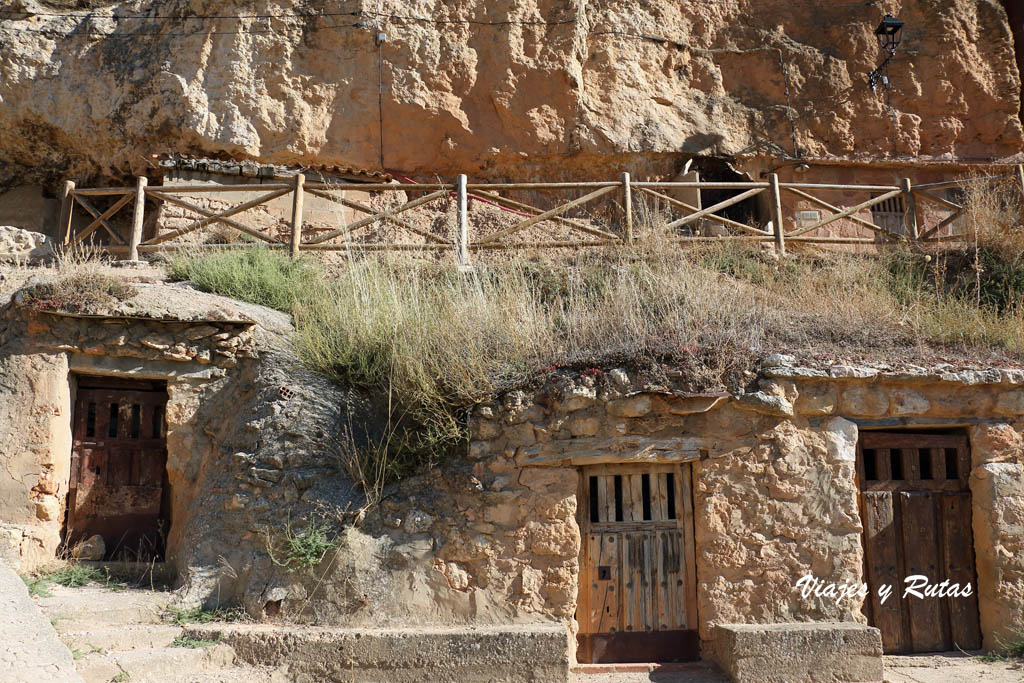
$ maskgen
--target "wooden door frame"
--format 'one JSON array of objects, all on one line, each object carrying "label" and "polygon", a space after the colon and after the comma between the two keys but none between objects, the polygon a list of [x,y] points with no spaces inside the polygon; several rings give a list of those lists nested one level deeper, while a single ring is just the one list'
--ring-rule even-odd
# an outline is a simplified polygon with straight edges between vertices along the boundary
[{"label": "wooden door frame", "polygon": [[[588,586],[589,551],[588,536],[592,533],[618,533],[642,529],[643,521],[634,526],[627,522],[615,522],[613,528],[594,528],[590,518],[590,500],[589,477],[603,473],[610,475],[673,473],[678,491],[675,500],[676,515],[674,530],[683,531],[683,559],[687,583],[684,593],[687,642],[682,644],[682,649],[693,649],[693,659],[699,659],[699,616],[697,598],[697,574],[695,540],[695,514],[692,461],[664,463],[610,463],[577,467],[577,521],[581,539],[578,562],[577,635],[585,635],[578,615],[589,614],[591,592]],[[681,630],[653,631],[623,632],[621,634],[635,639],[631,644],[643,649],[641,639],[657,640],[660,633],[678,638]],[[577,638],[577,653],[582,649]],[[641,661],[635,659],[622,661]]]},{"label": "wooden door frame", "polygon": [[[968,502],[966,531],[970,536],[970,580],[975,591],[973,612],[956,614],[965,607],[952,601],[966,598],[944,598],[934,609],[941,624],[941,638],[953,643],[953,649],[961,646],[956,642],[957,626],[951,622],[972,618],[977,625],[980,616],[977,603],[977,551],[973,534],[973,497],[968,483],[971,469],[970,438],[962,431],[922,429],[917,432],[912,425],[894,429],[862,430],[858,437],[856,455],[858,509],[862,521],[863,575],[870,592],[862,610],[869,622],[877,628],[882,617],[875,613],[876,584],[885,577],[877,577],[869,555],[869,498],[888,495],[896,566],[889,571],[901,579],[911,573],[907,566],[905,507],[915,496],[929,495],[934,508],[932,512],[936,538],[935,561],[949,572],[951,555],[947,535],[951,533],[949,511],[941,511],[949,503],[955,510],[957,497],[965,495]],[[912,623],[916,604],[908,603],[898,609],[901,620],[898,640],[899,650],[887,650],[885,654],[909,654],[934,651],[913,649],[918,634]],[[864,450],[885,451],[888,457],[873,460],[875,479],[867,479]],[[955,450],[956,479],[949,479],[948,450]],[[922,450],[930,450],[928,464],[931,470],[926,478],[921,477],[920,464],[924,463]],[[892,600],[901,606],[903,584],[894,582]],[[892,469],[898,464],[901,470],[899,480],[892,479]],[[936,450],[942,450],[942,466],[937,465]],[[980,648],[981,636],[979,623],[976,636]],[[943,574],[929,580],[954,578]],[[972,638],[961,630],[961,637]]]},{"label": "wooden door frame", "polygon": [[[167,440],[167,406],[171,402],[166,378],[140,377],[123,374],[110,375],[76,371],[68,374],[70,400],[69,418],[71,435],[67,489],[60,522],[60,535],[63,543],[69,543],[75,493],[71,486],[75,478],[82,474],[75,469],[81,466],[75,453],[78,442],[76,427],[79,418],[78,405],[83,392],[139,392],[160,394],[163,398],[161,412],[161,433],[160,440],[163,444],[164,458],[161,476],[161,498],[158,518],[166,522],[162,533],[164,546],[170,536],[171,514],[171,490],[168,472],[170,453]],[[167,547],[160,547],[159,554],[166,558]]]}]

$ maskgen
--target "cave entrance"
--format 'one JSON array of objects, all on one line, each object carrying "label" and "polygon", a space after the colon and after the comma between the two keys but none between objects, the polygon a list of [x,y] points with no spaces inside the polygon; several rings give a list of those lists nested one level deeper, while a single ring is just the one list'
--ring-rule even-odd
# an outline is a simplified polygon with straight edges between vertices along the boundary
[{"label": "cave entrance", "polygon": [[[693,158],[689,170],[698,174],[701,181],[730,183],[751,182],[751,178],[733,168],[727,160],[711,157]],[[751,197],[719,211],[715,214],[740,223],[757,227],[761,223],[757,197]],[[700,206],[709,207],[742,193],[744,189],[711,189],[701,188],[700,193]],[[716,224],[712,224],[716,231],[721,228]]]},{"label": "cave entrance", "polygon": [[72,455],[64,541],[69,548],[96,535],[104,539],[104,559],[137,562],[163,561],[169,520],[169,487],[167,475],[166,420],[167,389],[165,383],[78,375],[75,379]]}]

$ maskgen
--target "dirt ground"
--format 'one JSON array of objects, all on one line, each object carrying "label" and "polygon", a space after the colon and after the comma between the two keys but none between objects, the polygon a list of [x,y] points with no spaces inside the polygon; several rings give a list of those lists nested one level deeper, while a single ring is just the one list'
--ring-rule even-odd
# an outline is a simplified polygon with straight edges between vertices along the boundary
[{"label": "dirt ground", "polygon": [[[942,653],[904,656],[886,656],[884,660],[885,670],[883,683],[1024,683],[1024,662],[1016,661],[986,662],[975,654],[957,653]],[[572,679],[573,683],[728,683],[728,677],[708,663],[698,662],[684,665],[673,665],[651,672],[616,673],[612,672],[575,672]]]},{"label": "dirt ground", "polygon": [[1024,683],[1024,662],[1018,661],[996,662],[988,662],[975,655],[961,653],[942,653],[905,656],[885,656],[885,683]]}]

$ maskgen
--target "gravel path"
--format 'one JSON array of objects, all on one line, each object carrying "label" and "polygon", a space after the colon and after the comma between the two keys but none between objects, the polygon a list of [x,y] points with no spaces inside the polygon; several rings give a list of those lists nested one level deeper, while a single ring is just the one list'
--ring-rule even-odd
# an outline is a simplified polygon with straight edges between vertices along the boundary
[{"label": "gravel path", "polygon": [[27,681],[46,681],[50,683],[76,682],[81,683],[82,679],[76,672],[74,660],[69,650],[59,639],[54,628],[29,595],[26,585],[6,563],[0,560],[0,683],[23,683]]}]

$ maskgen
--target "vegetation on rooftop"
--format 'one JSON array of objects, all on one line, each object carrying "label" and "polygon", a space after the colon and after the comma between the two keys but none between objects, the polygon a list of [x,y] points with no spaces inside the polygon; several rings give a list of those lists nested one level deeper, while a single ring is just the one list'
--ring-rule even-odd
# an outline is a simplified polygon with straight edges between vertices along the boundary
[{"label": "vegetation on rooftop", "polygon": [[919,360],[941,356],[1020,356],[1024,348],[1024,240],[1017,225],[1017,202],[982,196],[967,215],[976,240],[972,248],[924,253],[907,248],[862,255],[817,250],[780,259],[758,247],[724,243],[682,248],[652,238],[630,249],[582,252],[558,261],[517,261],[479,265],[473,272],[407,258],[355,257],[327,266],[308,258],[292,263],[285,254],[261,248],[180,254],[171,264],[172,277],[189,280],[201,289],[273,307],[294,315],[298,353],[308,366],[344,384],[388,396],[395,428],[387,442],[393,477],[412,464],[428,462],[467,443],[464,414],[470,406],[555,367],[646,366],[672,365],[683,370],[693,390],[736,385],[755,357],[779,350],[825,357]]},{"label": "vegetation on rooftop", "polygon": [[118,303],[133,298],[138,291],[121,277],[92,268],[78,268],[69,275],[51,282],[36,284],[23,290],[22,296],[25,303],[43,310],[73,313],[88,313],[103,312]]}]

